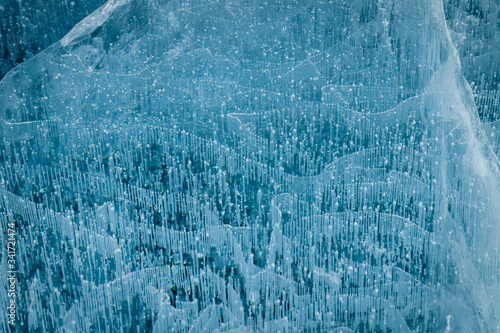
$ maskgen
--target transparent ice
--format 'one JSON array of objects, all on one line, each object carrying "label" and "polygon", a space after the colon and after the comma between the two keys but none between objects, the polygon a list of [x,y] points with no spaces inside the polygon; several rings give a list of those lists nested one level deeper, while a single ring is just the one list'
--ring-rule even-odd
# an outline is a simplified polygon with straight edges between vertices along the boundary
[{"label": "transparent ice", "polygon": [[[500,331],[500,179],[499,1],[383,0],[313,0],[305,1],[111,0],[75,26],[64,38],[10,71],[0,83],[0,225],[5,236],[7,223],[15,221],[18,231],[19,331],[41,332],[495,332]],[[6,252],[1,252],[0,308],[7,308]],[[9,331],[6,316],[0,316],[0,330]]]},{"label": "transparent ice", "polygon": [[73,26],[90,13],[106,2],[106,0],[0,0],[0,79],[14,66],[32,57],[63,37]]}]

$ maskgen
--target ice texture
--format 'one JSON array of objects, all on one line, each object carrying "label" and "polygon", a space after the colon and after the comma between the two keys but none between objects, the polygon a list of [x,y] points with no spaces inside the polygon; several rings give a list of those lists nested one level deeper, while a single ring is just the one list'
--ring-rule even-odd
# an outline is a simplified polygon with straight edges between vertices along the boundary
[{"label": "ice texture", "polygon": [[[468,8],[469,1],[418,0],[305,1],[111,0],[75,26],[63,39],[10,71],[0,83],[0,180],[0,225],[5,236],[8,222],[17,224],[18,316],[18,331],[63,332],[494,332],[500,331],[500,178],[498,152],[498,98],[498,1],[478,1],[477,9]],[[7,257],[1,252],[0,307],[7,308]],[[0,316],[1,330],[9,330],[6,316]]]},{"label": "ice texture", "polygon": [[106,2],[106,0],[0,0],[0,79],[11,69],[16,65],[32,57],[61,38],[79,21]]},{"label": "ice texture", "polygon": [[462,66],[462,72],[472,88],[477,109],[487,136],[496,154],[500,155],[500,10],[500,2],[496,0],[476,0],[472,1],[458,0],[445,0],[444,5],[448,25],[452,39],[460,55]]}]

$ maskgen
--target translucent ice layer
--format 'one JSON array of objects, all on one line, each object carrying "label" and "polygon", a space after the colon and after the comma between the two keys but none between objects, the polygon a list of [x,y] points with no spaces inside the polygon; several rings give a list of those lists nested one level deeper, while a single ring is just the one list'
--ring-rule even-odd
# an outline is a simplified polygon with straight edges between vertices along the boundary
[{"label": "translucent ice layer", "polygon": [[[0,83],[0,162],[0,224],[5,235],[8,222],[16,222],[19,291],[18,326],[31,331],[94,332],[497,332],[500,326],[500,186],[495,119],[481,120],[470,82],[475,62],[461,66],[466,48],[456,48],[460,25],[449,30],[442,0],[346,1],[210,1],[112,0],[78,24],[62,40],[14,69]],[[1,254],[0,307],[7,308],[7,257]],[[459,1],[447,4],[462,13]],[[9,329],[5,315],[0,327]]]},{"label": "translucent ice layer", "polygon": [[16,65],[32,57],[64,36],[76,23],[107,1],[104,0],[0,0],[0,80],[11,69]]}]

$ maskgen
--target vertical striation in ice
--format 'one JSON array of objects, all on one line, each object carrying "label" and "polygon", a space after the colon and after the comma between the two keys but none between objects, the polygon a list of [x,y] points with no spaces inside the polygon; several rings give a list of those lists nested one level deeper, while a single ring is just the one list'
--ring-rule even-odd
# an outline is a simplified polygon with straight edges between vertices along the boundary
[{"label": "vertical striation in ice", "polygon": [[[481,94],[498,93],[498,76],[475,81],[477,61],[466,57],[474,40],[461,30],[474,26],[458,25],[465,8],[457,1],[427,0],[347,1],[212,1],[110,0],[49,48],[9,72],[0,83],[0,163],[0,221],[3,235],[9,221],[18,225],[19,325],[28,331],[103,332],[127,331],[140,332],[496,332],[500,324],[499,252],[500,236],[500,193],[499,164],[491,134],[493,126]],[[498,43],[498,26],[477,23],[487,27],[477,43]],[[0,281],[0,307],[7,307],[6,278]],[[484,15],[499,13],[492,1]],[[2,277],[6,274],[6,257],[2,253]],[[1,330],[8,330],[5,315],[0,319]],[[484,65],[499,63],[494,55]]]},{"label": "vertical striation in ice", "polygon": [[483,126],[494,151],[499,155],[500,151],[500,10],[500,2],[495,0],[455,1],[444,1],[447,21],[452,39],[460,54],[463,75],[468,81],[473,91],[476,104]]}]

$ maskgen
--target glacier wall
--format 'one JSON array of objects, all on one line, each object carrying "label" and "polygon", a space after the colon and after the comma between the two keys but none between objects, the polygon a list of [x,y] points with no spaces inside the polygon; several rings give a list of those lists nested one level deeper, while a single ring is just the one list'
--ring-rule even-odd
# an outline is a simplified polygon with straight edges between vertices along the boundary
[{"label": "glacier wall", "polygon": [[[494,49],[499,36],[493,17],[460,25],[459,17],[469,17],[464,2],[431,0],[343,1],[221,1],[111,0],[75,26],[63,39],[10,71],[0,82],[0,163],[0,225],[5,236],[8,224],[14,222],[17,230],[18,331],[63,332],[272,332],[497,332],[500,326],[499,246],[500,242],[500,179],[496,132],[497,57],[492,56],[489,78],[471,56],[466,62],[474,38]],[[7,255],[1,252],[0,307],[8,308]],[[495,2],[483,1],[478,8],[493,14]],[[0,326],[5,332],[12,328],[3,315]],[[491,50],[476,48],[480,58]],[[475,26],[478,33],[467,36]]]}]

